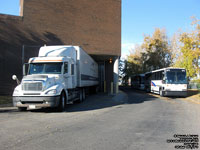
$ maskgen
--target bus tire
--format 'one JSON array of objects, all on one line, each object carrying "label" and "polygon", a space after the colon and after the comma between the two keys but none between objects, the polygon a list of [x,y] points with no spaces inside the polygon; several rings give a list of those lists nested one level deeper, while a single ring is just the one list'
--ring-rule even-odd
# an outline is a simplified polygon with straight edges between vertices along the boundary
[{"label": "bus tire", "polygon": [[163,93],[162,88],[160,88],[159,93],[162,98],[164,95],[164,91]]}]

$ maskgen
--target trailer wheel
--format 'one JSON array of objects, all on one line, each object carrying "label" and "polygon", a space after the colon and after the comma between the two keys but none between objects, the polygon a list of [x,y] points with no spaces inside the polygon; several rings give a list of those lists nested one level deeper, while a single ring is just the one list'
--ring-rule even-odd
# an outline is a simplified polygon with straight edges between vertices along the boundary
[{"label": "trailer wheel", "polygon": [[84,101],[86,97],[85,93],[85,89],[83,87],[82,92],[82,97],[83,101]]},{"label": "trailer wheel", "polygon": [[27,109],[27,107],[18,107],[18,110],[21,111],[26,111]]},{"label": "trailer wheel", "polygon": [[81,87],[79,90],[79,98],[78,102],[80,103],[83,102],[83,89]]},{"label": "trailer wheel", "polygon": [[58,110],[59,112],[63,112],[65,110],[66,104],[66,96],[64,92],[62,92],[60,96],[60,102],[59,100]]}]

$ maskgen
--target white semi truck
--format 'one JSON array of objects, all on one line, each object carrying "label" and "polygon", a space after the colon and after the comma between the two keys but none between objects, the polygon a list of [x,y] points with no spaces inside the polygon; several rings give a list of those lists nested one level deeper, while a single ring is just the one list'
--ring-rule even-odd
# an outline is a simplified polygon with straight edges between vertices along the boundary
[{"label": "white semi truck", "polygon": [[21,84],[15,75],[12,76],[13,80],[17,80],[18,86],[14,89],[13,96],[13,105],[17,107],[21,111],[25,111],[27,108],[32,109],[46,107],[54,107],[61,111],[65,109],[66,104],[70,104],[77,100],[81,102],[85,99],[86,88],[87,89],[91,86],[93,90],[97,88],[98,84],[98,66],[96,62],[79,46],[65,46],[44,46],[40,48],[38,57],[30,58],[27,65],[29,70],[25,71],[25,64],[23,68],[24,75],[21,82]]}]

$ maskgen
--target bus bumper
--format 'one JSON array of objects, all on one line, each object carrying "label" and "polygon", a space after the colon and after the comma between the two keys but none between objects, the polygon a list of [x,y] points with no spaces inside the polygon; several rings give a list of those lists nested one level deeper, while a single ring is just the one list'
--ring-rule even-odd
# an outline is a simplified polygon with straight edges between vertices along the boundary
[{"label": "bus bumper", "polygon": [[166,96],[175,96],[180,97],[178,96],[183,97],[187,97],[187,91],[165,91],[164,94]]}]

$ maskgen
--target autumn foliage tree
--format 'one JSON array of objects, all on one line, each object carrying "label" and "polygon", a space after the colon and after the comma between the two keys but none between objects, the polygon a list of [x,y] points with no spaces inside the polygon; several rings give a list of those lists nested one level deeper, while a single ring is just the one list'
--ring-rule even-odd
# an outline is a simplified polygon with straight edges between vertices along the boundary
[{"label": "autumn foliage tree", "polygon": [[169,40],[164,29],[156,28],[152,35],[144,36],[144,40],[142,44],[135,47],[125,61],[125,67],[126,68],[122,69],[124,74],[126,74],[126,79],[131,76],[137,74],[143,73],[157,69],[171,66],[176,67],[185,68],[187,72],[189,79],[197,76],[200,72],[200,67],[199,69],[200,63],[200,27],[199,20],[193,17],[192,26],[193,31],[185,32],[178,32]]},{"label": "autumn foliage tree", "polygon": [[162,68],[167,67],[171,64],[171,53],[169,45],[170,45],[165,31],[166,30],[162,29],[156,28],[152,36],[146,36],[144,39],[144,43],[143,41],[142,47],[144,50],[143,57],[145,58],[144,67],[146,71],[149,71]]},{"label": "autumn foliage tree", "polygon": [[145,36],[144,39],[143,43],[140,45],[136,46],[132,53],[127,57],[127,64],[129,71],[128,71],[130,76],[134,75],[135,74],[143,73],[149,71],[165,67],[168,67],[171,63],[171,53],[168,40],[166,34],[165,30],[163,29],[156,28],[152,36]]},{"label": "autumn foliage tree", "polygon": [[191,32],[185,32],[180,34],[179,40],[181,43],[180,48],[180,52],[179,56],[174,65],[176,67],[181,67],[186,69],[187,71],[187,76],[190,78],[194,77],[198,74],[200,70],[199,69],[200,51],[200,25],[197,23],[200,21],[195,18],[193,18],[193,20],[192,25],[194,26],[194,30]]}]

